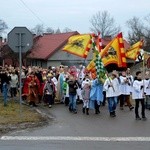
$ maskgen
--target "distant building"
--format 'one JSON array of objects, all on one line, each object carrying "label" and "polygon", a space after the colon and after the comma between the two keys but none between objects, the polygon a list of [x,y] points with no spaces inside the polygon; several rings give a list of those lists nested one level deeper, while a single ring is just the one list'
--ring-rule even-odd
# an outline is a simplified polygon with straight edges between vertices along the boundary
[{"label": "distant building", "polygon": [[[70,36],[76,35],[80,34],[76,31],[73,32],[63,33],[54,34],[46,33],[42,35],[36,36],[34,38],[33,46],[31,50],[28,52],[25,63],[28,66],[40,66],[44,68],[48,68],[50,66],[58,66],[62,64],[63,65],[71,66],[72,65],[78,65],[81,63],[85,65],[87,65],[91,60],[93,56],[92,51],[90,51],[88,56],[86,59],[82,58],[79,57],[66,52],[62,51],[62,49],[67,42]],[[11,59],[11,55],[10,55],[3,58],[4,62],[5,63],[13,65],[14,61],[15,60]],[[103,48],[113,39],[109,36],[107,36],[102,39]],[[6,42],[2,47],[1,46],[2,51],[11,51]],[[124,40],[124,44],[126,49],[130,47],[129,43],[126,43],[128,42]]]},{"label": "distant building", "polygon": [[62,50],[63,47],[67,42],[70,36],[76,35],[80,34],[76,31],[74,32],[63,33],[53,34],[43,34],[42,36],[36,37],[33,48],[32,47],[31,52],[28,56],[28,63],[33,66],[37,66],[37,65],[45,68],[51,66],[58,66],[62,64],[65,65],[78,64],[85,61],[84,60],[84,59],[63,51]]}]

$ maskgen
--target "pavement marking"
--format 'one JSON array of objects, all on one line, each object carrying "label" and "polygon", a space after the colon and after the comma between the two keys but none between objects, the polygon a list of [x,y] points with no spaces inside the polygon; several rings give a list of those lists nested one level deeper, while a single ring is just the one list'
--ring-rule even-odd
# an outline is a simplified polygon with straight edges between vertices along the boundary
[{"label": "pavement marking", "polygon": [[147,141],[145,142],[150,142],[150,137],[85,137],[79,136],[75,137],[71,136],[2,136],[0,139],[4,141],[17,141],[15,140],[20,141],[18,140],[23,141],[90,141],[107,142],[112,142],[110,141],[115,142],[142,142]]}]

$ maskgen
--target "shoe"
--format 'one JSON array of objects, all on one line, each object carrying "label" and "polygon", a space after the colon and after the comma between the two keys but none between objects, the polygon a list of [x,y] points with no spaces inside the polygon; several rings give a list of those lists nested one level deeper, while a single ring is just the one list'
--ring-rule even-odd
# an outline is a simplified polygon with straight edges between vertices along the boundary
[{"label": "shoe", "polygon": [[114,110],[112,113],[115,118],[116,116],[116,112]]},{"label": "shoe", "polygon": [[72,110],[69,106],[69,111],[72,112]]},{"label": "shoe", "polygon": [[130,110],[131,111],[135,108],[132,106],[129,108]]},{"label": "shoe", "polygon": [[136,117],[136,120],[141,120],[141,118],[140,117]]},{"label": "shoe", "polygon": [[97,109],[95,109],[95,114],[99,114]]},{"label": "shoe", "polygon": [[97,110],[98,114],[100,114],[100,110],[99,109]]},{"label": "shoe", "polygon": [[49,108],[53,107],[51,106],[53,105],[49,105]]},{"label": "shoe", "polygon": [[110,117],[115,117],[117,116],[113,113],[115,112],[110,112]]},{"label": "shoe", "polygon": [[142,117],[142,120],[145,121],[148,119],[146,117]]},{"label": "shoe", "polygon": [[89,108],[86,108],[86,115],[89,115]]},{"label": "shoe", "polygon": [[82,111],[84,115],[85,113],[85,108],[82,108]]},{"label": "shoe", "polygon": [[77,114],[77,111],[75,110],[72,112],[75,114]]}]

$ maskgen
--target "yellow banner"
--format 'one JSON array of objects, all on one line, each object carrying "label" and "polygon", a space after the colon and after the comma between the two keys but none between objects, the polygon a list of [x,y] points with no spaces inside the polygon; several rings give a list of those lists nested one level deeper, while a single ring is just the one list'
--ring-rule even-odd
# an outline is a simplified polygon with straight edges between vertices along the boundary
[{"label": "yellow banner", "polygon": [[126,58],[127,58],[131,59],[136,60],[140,52],[140,50],[143,44],[143,41],[140,41],[138,42],[133,45],[128,49],[126,51]]},{"label": "yellow banner", "polygon": [[64,46],[63,51],[65,51],[72,54],[76,55],[83,58],[86,58],[90,49],[90,45],[89,47],[91,41],[91,37],[90,34],[84,34],[80,35],[77,35],[71,36],[68,40],[67,44]]},{"label": "yellow banner", "polygon": [[120,33],[100,52],[101,58],[102,56],[102,61],[105,67],[106,66],[110,64],[114,64],[113,63],[118,65],[118,67],[126,67],[126,60],[125,56],[124,45],[122,35],[122,33]]}]

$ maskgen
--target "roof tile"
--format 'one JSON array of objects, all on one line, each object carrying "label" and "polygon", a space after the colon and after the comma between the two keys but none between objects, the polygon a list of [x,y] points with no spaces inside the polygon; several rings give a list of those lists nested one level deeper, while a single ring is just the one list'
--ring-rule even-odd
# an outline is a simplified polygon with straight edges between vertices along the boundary
[{"label": "roof tile", "polygon": [[39,59],[48,59],[57,49],[62,47],[67,41],[69,37],[74,35],[79,34],[76,30],[75,32],[62,33],[56,34],[43,34],[43,36],[35,37],[39,39],[35,40],[33,48],[32,47],[31,52],[28,57],[30,58]]}]

